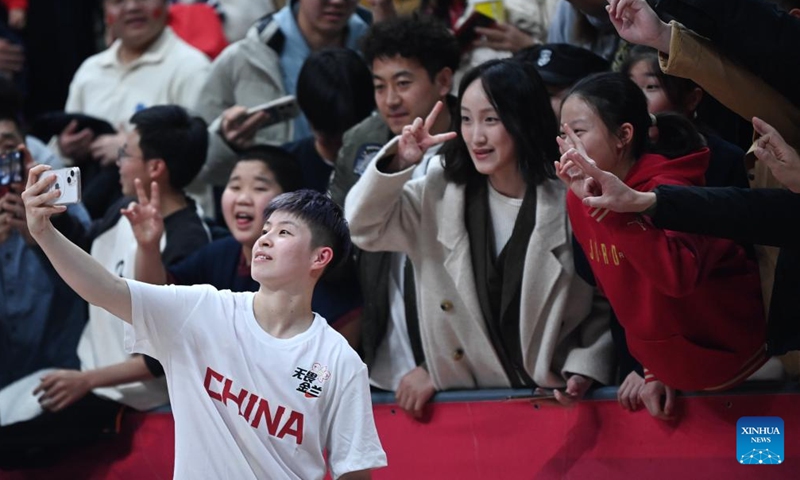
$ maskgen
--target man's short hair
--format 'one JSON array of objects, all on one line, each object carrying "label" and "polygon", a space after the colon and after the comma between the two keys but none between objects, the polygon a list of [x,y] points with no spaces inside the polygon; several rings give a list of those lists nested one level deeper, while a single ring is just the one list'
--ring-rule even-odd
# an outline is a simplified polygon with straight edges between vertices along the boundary
[{"label": "man's short hair", "polygon": [[239,153],[237,163],[241,161],[260,161],[266,165],[273,174],[277,183],[278,183],[284,193],[299,190],[303,184],[303,173],[298,161],[293,154],[277,146],[269,145],[258,145],[245,149]]},{"label": "man's short hair", "polygon": [[432,82],[438,73],[446,67],[455,72],[458,68],[460,61],[460,51],[458,43],[455,37],[441,21],[432,17],[420,15],[416,17],[398,17],[374,24],[362,39],[362,50],[367,64],[371,66],[375,59],[399,56],[419,62],[428,73]]},{"label": "man's short hair", "polygon": [[199,117],[191,117],[184,108],[176,105],[160,105],[141,110],[132,116],[130,122],[135,126],[140,138],[140,146],[145,160],[160,158],[165,162],[171,187],[180,191],[189,184],[199,172],[205,162],[208,142],[207,124]]},{"label": "man's short hair", "polygon": [[311,233],[311,247],[316,248],[325,246],[331,248],[333,252],[333,259],[325,270],[329,270],[339,265],[349,256],[351,245],[349,228],[342,209],[326,195],[310,189],[303,189],[282,194],[274,198],[267,207],[264,214],[265,223],[274,212],[283,212],[295,216],[307,225]]},{"label": "man's short hair", "polygon": [[312,53],[305,61],[297,79],[296,96],[299,105],[313,129],[326,134],[339,135],[358,123],[371,114],[375,107],[372,76],[364,60],[351,49],[333,48]]}]

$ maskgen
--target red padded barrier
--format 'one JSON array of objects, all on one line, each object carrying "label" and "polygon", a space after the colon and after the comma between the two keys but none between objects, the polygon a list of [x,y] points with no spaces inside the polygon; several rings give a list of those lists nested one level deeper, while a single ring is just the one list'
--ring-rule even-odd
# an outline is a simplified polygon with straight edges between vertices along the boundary
[{"label": "red padded barrier", "polygon": [[[390,467],[373,473],[374,479],[504,479],[590,479],[594,480],[640,478],[648,480],[725,479],[795,479],[800,475],[800,398],[797,394],[744,394],[679,398],[681,416],[678,422],[667,423],[653,419],[644,411],[629,413],[622,410],[616,402],[606,400],[586,401],[573,408],[565,408],[549,403],[531,403],[527,401],[496,401],[435,403],[429,423],[415,422],[393,405],[376,405],[374,410],[380,436],[388,455]],[[127,453],[124,437],[76,452],[57,467],[0,475],[0,480],[91,479],[134,480],[171,478],[174,438],[171,414],[132,413],[124,420],[124,432],[132,435],[130,449]],[[740,465],[736,461],[736,422],[741,416],[782,416],[785,426],[785,462],[775,466]]]}]

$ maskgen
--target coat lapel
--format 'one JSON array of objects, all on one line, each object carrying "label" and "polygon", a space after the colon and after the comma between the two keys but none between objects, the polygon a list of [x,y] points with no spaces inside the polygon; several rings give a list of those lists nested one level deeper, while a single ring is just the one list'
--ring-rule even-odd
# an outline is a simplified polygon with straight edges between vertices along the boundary
[{"label": "coat lapel", "polygon": [[[444,247],[446,254],[444,262],[444,266],[469,311],[475,313],[479,319],[482,319],[481,311],[476,289],[472,264],[469,238],[464,219],[465,205],[465,187],[448,182],[439,208],[438,216],[440,220],[437,241]],[[485,324],[481,322],[481,329],[485,330]]]},{"label": "coat lapel", "polygon": [[531,344],[538,342],[542,335],[540,331],[545,325],[551,313],[544,308],[552,307],[551,296],[565,269],[572,267],[562,265],[554,251],[560,247],[568,245],[569,241],[564,189],[558,181],[549,181],[537,187],[537,213],[536,224],[526,254],[522,283],[522,303],[520,311],[520,338],[523,343],[522,348],[525,363],[529,364],[529,355],[535,355],[539,352],[531,352]]}]

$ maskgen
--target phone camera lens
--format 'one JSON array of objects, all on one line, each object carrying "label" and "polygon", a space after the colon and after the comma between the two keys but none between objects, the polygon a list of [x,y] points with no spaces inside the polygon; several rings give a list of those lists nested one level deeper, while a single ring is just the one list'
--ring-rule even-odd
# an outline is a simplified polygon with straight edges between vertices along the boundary
[{"label": "phone camera lens", "polygon": [[74,177],[75,175],[75,174],[74,170],[70,170],[70,177]]},{"label": "phone camera lens", "polygon": [[70,177],[67,178],[67,183],[70,184],[71,184],[72,180],[72,178]]}]

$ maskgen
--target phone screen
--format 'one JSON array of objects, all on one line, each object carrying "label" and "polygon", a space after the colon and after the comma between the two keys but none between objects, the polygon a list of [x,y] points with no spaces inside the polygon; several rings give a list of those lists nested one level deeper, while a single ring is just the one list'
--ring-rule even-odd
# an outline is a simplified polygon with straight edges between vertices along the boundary
[{"label": "phone screen", "polygon": [[23,156],[21,151],[15,151],[0,155],[0,186],[7,186],[13,183],[18,183],[23,181]]}]

